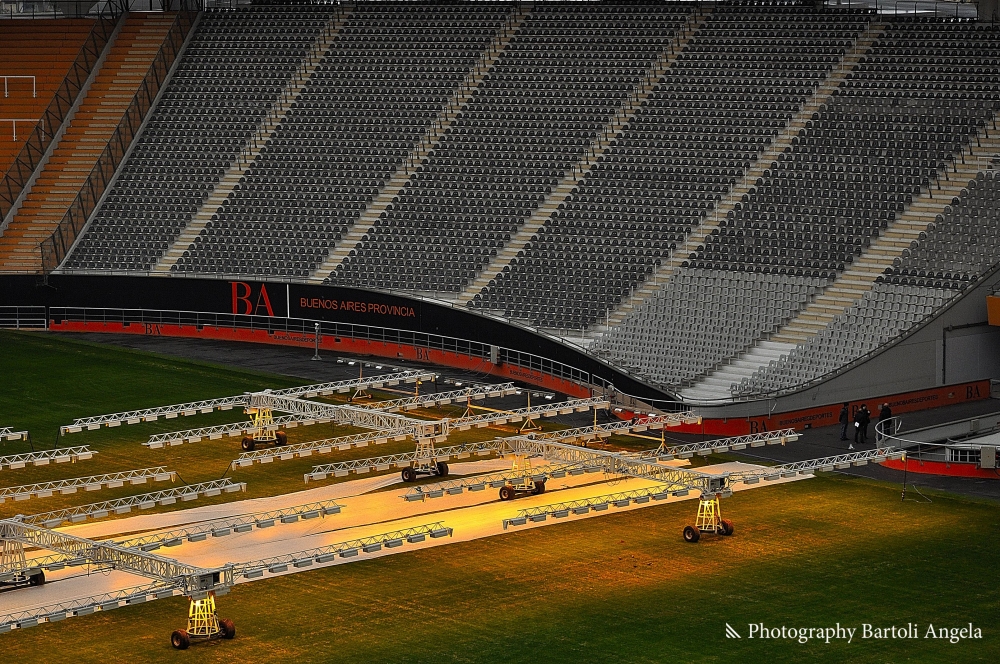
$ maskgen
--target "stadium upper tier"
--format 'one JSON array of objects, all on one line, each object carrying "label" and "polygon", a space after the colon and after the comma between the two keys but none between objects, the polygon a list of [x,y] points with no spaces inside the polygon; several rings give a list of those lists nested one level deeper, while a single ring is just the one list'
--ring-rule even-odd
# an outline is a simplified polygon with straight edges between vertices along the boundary
[{"label": "stadium upper tier", "polygon": [[700,400],[790,389],[861,357],[932,314],[997,262],[993,155],[1000,154],[995,125],[1000,88],[1000,27],[953,19],[897,17],[793,3],[711,3],[707,4],[473,3],[441,6],[399,3],[256,7],[204,12],[130,154],[61,269],[65,272],[133,271],[180,275],[238,275],[407,291],[583,340],[602,358],[650,382]]}]

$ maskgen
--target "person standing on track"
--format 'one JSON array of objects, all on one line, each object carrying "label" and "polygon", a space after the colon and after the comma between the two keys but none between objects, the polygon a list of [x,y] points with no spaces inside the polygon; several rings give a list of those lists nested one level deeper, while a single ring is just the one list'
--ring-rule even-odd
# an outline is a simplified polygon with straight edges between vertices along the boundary
[{"label": "person standing on track", "polygon": [[849,402],[844,402],[839,416],[839,420],[841,427],[840,441],[844,441],[848,440],[847,433],[847,429],[850,422],[849,411]]}]

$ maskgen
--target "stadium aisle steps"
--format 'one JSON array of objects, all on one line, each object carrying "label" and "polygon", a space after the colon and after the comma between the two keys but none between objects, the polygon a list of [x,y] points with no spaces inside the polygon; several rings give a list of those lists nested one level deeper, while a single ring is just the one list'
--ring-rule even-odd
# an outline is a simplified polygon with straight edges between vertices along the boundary
[{"label": "stadium aisle steps", "polygon": [[706,8],[693,12],[668,49],[660,54],[630,96],[631,103],[620,107],[586,153],[585,161],[581,160],[574,169],[569,170],[559,184],[546,199],[531,215],[492,261],[483,268],[479,275],[457,298],[457,304],[465,305],[486,287],[517,255],[566,199],[591,167],[621,135],[629,121],[676,60],[690,40],[709,17],[712,9]]},{"label": "stadium aisle steps", "polygon": [[246,154],[245,160],[236,160],[198,210],[190,222],[152,269],[153,273],[169,273],[172,267],[201,233],[233,191],[273,135],[308,83],[325,53],[336,39],[341,29],[350,17],[351,12],[350,8],[333,16],[324,31],[319,34],[294,75],[290,77],[276,107],[262,122],[253,136],[249,139],[244,147]]},{"label": "stadium aisle steps", "polygon": [[5,119],[0,125],[0,175],[7,172],[36,124],[27,122],[17,122],[17,141],[14,140],[13,123],[7,119],[38,119],[49,104],[91,31],[94,21],[87,19],[5,21],[0,24],[0,74],[11,76],[35,76],[35,96],[32,95],[32,81],[28,79],[11,79],[7,81],[8,96],[0,96],[0,118]]},{"label": "stadium aisle steps", "polygon": [[976,155],[1000,154],[1000,138],[995,131],[989,139],[981,132],[979,138],[980,147],[973,147],[974,154],[966,157],[964,165],[960,160],[948,174],[948,180],[941,178],[940,191],[936,185],[930,192],[924,191],[890,227],[830,287],[785,327],[771,338],[775,341],[794,344],[803,342],[823,329],[838,315],[850,308],[870,290],[875,281],[911,243],[955,197],[959,196],[966,183],[980,171]]},{"label": "stadium aisle steps", "polygon": [[530,13],[531,3],[514,5],[505,25],[495,36],[488,49],[484,51],[480,59],[457,88],[440,115],[425,135],[413,148],[402,165],[384,185],[378,195],[361,214],[347,234],[331,251],[327,259],[313,271],[310,280],[320,284],[349,256],[350,251],[360,247],[365,237],[411,177],[411,168],[421,163],[437,146],[439,140],[459,115],[462,107],[472,99],[477,88],[499,59],[507,45],[516,34]]},{"label": "stadium aisle steps", "polygon": [[41,271],[40,243],[51,235],[80,191],[139,87],[174,20],[174,13],[129,15],[115,38],[100,69],[56,148],[0,240],[0,271],[36,273]]},{"label": "stadium aisle steps", "polygon": [[621,324],[630,313],[636,310],[651,296],[659,290],[658,284],[663,285],[705,240],[733,208],[770,166],[773,160],[792,144],[792,140],[819,109],[828,102],[836,90],[886,28],[886,24],[873,21],[855,42],[854,46],[844,57],[840,64],[816,90],[813,95],[789,122],[785,130],[771,145],[769,150],[760,154],[743,179],[723,199],[710,219],[695,229],[645,283],[636,288],[631,298],[623,299],[622,303],[608,318],[606,327],[595,327],[591,335],[595,341],[608,329]]},{"label": "stadium aisle steps", "polygon": [[770,341],[763,341],[747,352],[711,373],[691,387],[680,391],[681,399],[708,401],[731,398],[731,385],[740,383],[743,378],[752,376],[756,370],[772,361],[777,361],[781,356],[786,355],[794,348],[793,344]]}]

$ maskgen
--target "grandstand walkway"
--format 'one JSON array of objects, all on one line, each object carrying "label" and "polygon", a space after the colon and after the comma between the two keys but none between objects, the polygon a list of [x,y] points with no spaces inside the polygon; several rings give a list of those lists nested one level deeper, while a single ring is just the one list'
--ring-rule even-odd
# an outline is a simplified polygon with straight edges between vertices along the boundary
[{"label": "grandstand walkway", "polygon": [[938,185],[922,192],[905,211],[871,245],[865,252],[828,287],[801,310],[797,316],[767,340],[763,340],[736,359],[699,380],[693,386],[682,391],[681,396],[686,399],[711,401],[731,398],[730,387],[789,352],[818,333],[856,304],[871,290],[876,280],[911,244],[960,193],[970,179],[974,179],[981,168],[976,155],[1000,154],[1000,136],[995,131],[990,138],[983,129],[965,159],[957,158],[950,173],[940,175]]},{"label": "grandstand walkway", "polygon": [[53,233],[84,185],[139,88],[175,19],[175,13],[129,14],[107,52],[106,57],[57,146],[0,239],[0,272],[40,273],[42,269],[40,244]]},{"label": "grandstand walkway", "polygon": [[490,262],[482,270],[477,278],[457,296],[457,304],[465,305],[486,287],[524,248],[534,235],[564,203],[566,199],[591,168],[621,135],[634,115],[667,73],[687,44],[709,17],[712,8],[699,8],[689,16],[687,21],[674,38],[669,48],[660,53],[626,101],[615,113],[578,163],[564,175],[559,183]]},{"label": "grandstand walkway", "polygon": [[[505,22],[479,60],[456,89],[437,118],[433,121],[425,134],[411,150],[409,155],[385,183],[379,193],[360,215],[348,232],[336,246],[332,248],[328,257],[313,270],[310,281],[321,284],[349,255],[351,251],[360,247],[365,236],[375,225],[393,200],[408,182],[416,167],[422,163],[437,146],[440,139],[459,116],[463,107],[472,99],[478,86],[500,58],[505,48],[524,23],[530,13],[532,3],[514,4]],[[439,300],[443,294],[434,294]]]},{"label": "grandstand walkway", "polygon": [[263,119],[255,132],[247,142],[236,161],[232,164],[184,229],[152,269],[153,273],[167,274],[202,231],[233,191],[262,150],[272,138],[283,120],[298,99],[327,51],[336,39],[340,31],[351,15],[351,6],[344,4],[345,10],[337,12],[330,20],[326,27],[317,37],[296,71],[288,80],[277,102]]},{"label": "grandstand walkway", "polygon": [[845,55],[839,64],[792,118],[766,151],[761,152],[740,183],[736,184],[714,209],[711,216],[689,234],[683,243],[653,272],[644,284],[638,286],[628,300],[623,299],[622,304],[607,317],[607,327],[596,327],[590,335],[592,341],[601,336],[606,330],[621,324],[626,317],[659,291],[659,285],[667,282],[690,257],[734,207],[785,149],[792,147],[792,141],[834,93],[887,27],[885,23],[874,21],[858,37],[854,45]]}]

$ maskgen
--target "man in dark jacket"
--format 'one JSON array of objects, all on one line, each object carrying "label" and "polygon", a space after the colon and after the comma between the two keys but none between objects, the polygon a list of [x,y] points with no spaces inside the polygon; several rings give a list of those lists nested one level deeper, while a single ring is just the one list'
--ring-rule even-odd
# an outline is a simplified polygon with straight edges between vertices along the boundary
[{"label": "man in dark jacket", "polygon": [[[853,419],[854,437],[854,444],[861,444],[862,427],[861,422],[863,418],[863,407],[859,407],[856,411]],[[853,450],[855,445],[850,444],[848,449]]]},{"label": "man in dark jacket", "polygon": [[863,404],[861,408],[861,417],[860,421],[862,434],[861,441],[864,445],[868,443],[868,427],[870,423],[871,417],[870,411],[867,409],[867,405]]},{"label": "man in dark jacket", "polygon": [[[888,420],[892,418],[892,412],[890,408],[888,403],[884,403],[881,407],[879,417],[879,424]],[[883,426],[881,430],[884,432],[887,432],[887,428],[892,426],[887,424]],[[877,433],[880,427],[876,427],[876,431]],[[888,433],[895,433],[893,432],[888,430]]]},{"label": "man in dark jacket", "polygon": [[848,440],[847,433],[847,429],[850,421],[849,414],[849,406],[848,402],[844,402],[839,417],[839,421],[842,427],[841,431],[840,440],[844,441]]}]

